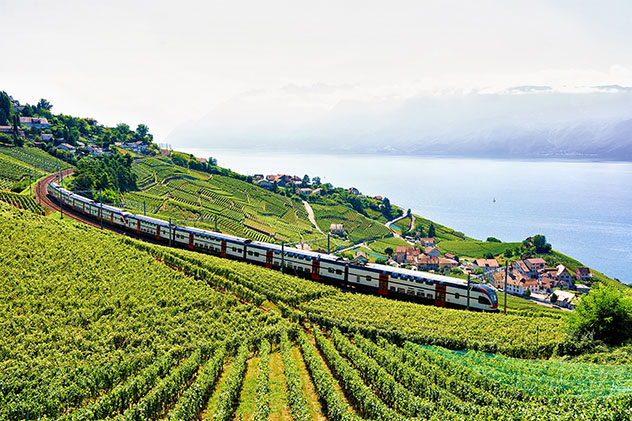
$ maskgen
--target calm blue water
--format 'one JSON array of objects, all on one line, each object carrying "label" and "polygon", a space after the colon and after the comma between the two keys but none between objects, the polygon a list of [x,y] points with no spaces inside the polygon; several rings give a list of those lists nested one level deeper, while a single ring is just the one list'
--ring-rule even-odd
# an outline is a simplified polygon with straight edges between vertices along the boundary
[{"label": "calm blue water", "polygon": [[505,241],[521,241],[532,234],[544,234],[555,249],[626,283],[632,283],[632,163],[517,161],[386,156],[343,156],[282,154],[250,151],[189,149],[185,151],[201,157],[213,156],[223,166],[244,174],[273,173],[320,176],[322,181],[345,187],[354,186],[366,195],[381,195],[389,198],[392,203],[465,233],[471,237],[482,239],[493,236]]}]

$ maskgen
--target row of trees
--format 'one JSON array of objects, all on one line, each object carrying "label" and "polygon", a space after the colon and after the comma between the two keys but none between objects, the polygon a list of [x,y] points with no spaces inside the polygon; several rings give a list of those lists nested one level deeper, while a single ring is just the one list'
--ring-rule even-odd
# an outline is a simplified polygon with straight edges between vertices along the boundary
[{"label": "row of trees", "polygon": [[[116,153],[111,155],[105,155],[97,157],[85,157],[79,160],[77,164],[77,169],[74,174],[74,184],[73,189],[77,191],[82,191],[93,192],[98,190],[102,192],[103,201],[108,202],[116,202],[120,193],[137,189],[137,178],[132,169],[133,158],[129,155],[124,155]],[[94,193],[90,194],[94,197]]]}]

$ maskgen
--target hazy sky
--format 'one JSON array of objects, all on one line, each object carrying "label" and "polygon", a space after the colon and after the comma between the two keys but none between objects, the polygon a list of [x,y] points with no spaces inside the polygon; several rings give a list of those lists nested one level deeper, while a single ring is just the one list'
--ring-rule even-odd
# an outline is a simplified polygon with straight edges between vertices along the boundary
[{"label": "hazy sky", "polygon": [[0,87],[20,100],[33,103],[43,96],[53,102],[54,111],[94,117],[107,125],[125,121],[131,125],[147,123],[159,142],[185,121],[200,119],[213,108],[247,91],[294,89],[298,98],[303,87],[322,91],[326,105],[333,106],[337,98],[330,93],[340,87],[349,96],[410,95],[429,90],[483,88],[497,89],[514,85],[545,84],[559,87],[610,84],[632,85],[632,2],[628,0],[612,1],[551,0],[405,1],[198,1],[64,1],[0,0]]}]

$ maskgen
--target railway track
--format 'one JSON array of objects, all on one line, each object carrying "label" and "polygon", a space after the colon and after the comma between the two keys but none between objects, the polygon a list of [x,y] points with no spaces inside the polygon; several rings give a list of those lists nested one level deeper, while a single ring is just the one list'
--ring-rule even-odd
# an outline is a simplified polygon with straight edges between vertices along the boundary
[{"label": "railway track", "polygon": [[[60,207],[60,203],[52,199],[48,194],[48,185],[59,178],[59,176],[66,177],[72,174],[73,169],[69,169],[46,177],[38,182],[35,187],[35,195],[41,205],[48,209],[62,213],[62,215],[86,224],[96,228],[106,229],[113,232],[123,235],[130,236],[129,232],[104,224],[103,225],[98,222],[67,207]],[[141,238],[131,235],[133,238]],[[142,238],[143,240],[147,240],[148,239]]]}]

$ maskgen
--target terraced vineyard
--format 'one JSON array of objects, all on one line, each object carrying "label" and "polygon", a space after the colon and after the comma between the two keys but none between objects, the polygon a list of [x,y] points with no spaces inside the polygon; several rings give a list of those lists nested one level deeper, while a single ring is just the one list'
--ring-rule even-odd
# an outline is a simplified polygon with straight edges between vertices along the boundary
[{"label": "terraced vineyard", "polygon": [[191,221],[187,224],[213,230],[217,218],[217,227],[220,231],[257,240],[277,243],[316,239],[324,236],[314,229],[301,202],[278,195],[246,182],[226,176],[207,174],[189,170],[174,165],[165,157],[145,159],[133,165],[133,169],[139,179],[139,185],[142,191],[127,193],[124,197],[128,209],[138,212],[145,210],[146,214],[165,219],[170,218]]},{"label": "terraced vineyard", "polygon": [[67,168],[68,164],[52,156],[46,152],[40,149],[31,147],[0,147],[0,154],[1,154],[11,157],[28,165],[49,173],[57,172],[61,169]]},{"label": "terraced vineyard", "polygon": [[0,189],[10,189],[15,183],[28,178],[30,173],[33,181],[46,174],[45,172],[37,169],[19,160],[4,154],[5,153],[0,153]]},{"label": "terraced vineyard", "polygon": [[337,204],[324,205],[322,204],[312,204],[317,224],[324,232],[328,232],[331,224],[343,224],[345,232],[352,243],[366,239],[386,237],[392,235],[391,231],[383,225],[360,214],[350,208]]},{"label": "terraced vineyard", "polygon": [[34,213],[42,215],[44,214],[44,209],[31,197],[15,193],[0,191],[0,201],[1,201],[20,209],[28,210]]},{"label": "terraced vineyard", "polygon": [[[560,319],[554,315],[531,317],[494,315],[436,308],[340,292],[332,287],[247,264],[145,243],[80,225],[35,215],[0,203],[0,230],[5,238],[0,249],[0,407],[0,419],[127,420],[164,419],[172,420],[289,419],[301,420],[412,419],[583,419],[610,420],[631,418],[632,397],[629,366],[609,366],[551,361],[533,361],[475,352],[460,352],[419,344],[440,343],[456,348],[496,348],[509,354],[545,352],[552,346],[564,351]],[[527,324],[540,327],[541,347],[529,347],[532,336]]]}]

